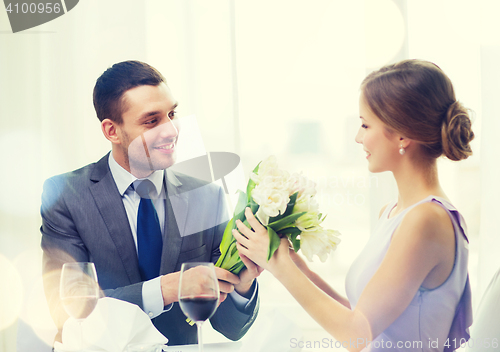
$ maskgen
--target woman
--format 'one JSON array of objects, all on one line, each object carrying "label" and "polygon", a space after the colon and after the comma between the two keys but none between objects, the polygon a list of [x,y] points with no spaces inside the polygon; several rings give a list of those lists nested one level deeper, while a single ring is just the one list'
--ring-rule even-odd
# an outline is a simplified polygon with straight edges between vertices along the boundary
[{"label": "woman", "polygon": [[451,82],[439,67],[429,62],[414,60],[406,60],[383,68],[367,76],[361,85],[360,104],[361,126],[355,139],[367,153],[368,167],[371,172],[392,171],[398,187],[398,200],[382,208],[377,226],[365,248],[349,270],[346,280],[347,298],[342,297],[320,278],[308,269],[304,261],[290,249],[288,242],[283,238],[276,254],[267,262],[268,239],[267,232],[247,208],[246,216],[252,230],[239,222],[234,232],[239,252],[245,262],[251,261],[268,270],[284,285],[311,316],[350,351],[358,351],[368,346],[367,350],[374,351],[389,349],[393,351],[446,351],[456,349],[468,336],[467,329],[471,322],[470,295],[467,271],[468,251],[465,225],[459,213],[450,203],[439,184],[436,161],[441,154],[454,161],[466,158],[472,154],[469,143],[474,136],[467,110],[456,100]]}]

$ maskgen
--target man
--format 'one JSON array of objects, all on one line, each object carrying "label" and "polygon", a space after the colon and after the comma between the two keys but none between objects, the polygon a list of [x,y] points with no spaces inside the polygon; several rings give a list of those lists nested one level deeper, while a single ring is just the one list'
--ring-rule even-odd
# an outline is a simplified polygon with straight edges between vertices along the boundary
[{"label": "man", "polygon": [[[48,179],[45,183],[42,199],[42,248],[44,252],[44,284],[51,313],[59,329],[67,318],[60,304],[58,288],[59,272],[64,262],[94,262],[104,295],[137,304],[151,317],[154,324],[169,340],[169,345],[197,343],[196,327],[188,323],[177,302],[180,266],[183,262],[216,261],[220,254],[219,247],[227,218],[223,191],[215,185],[169,170],[175,161],[178,132],[176,124],[176,102],[162,75],[152,67],[139,61],[127,61],[113,65],[99,77],[94,88],[94,104],[104,135],[112,144],[112,151],[97,162],[75,171]],[[258,309],[257,285],[255,280],[261,270],[249,263],[247,269],[238,276],[216,267],[221,294],[221,303],[211,320],[212,326],[231,340],[237,340],[245,334],[255,319]],[[202,284],[204,277],[198,277],[198,284]]]}]

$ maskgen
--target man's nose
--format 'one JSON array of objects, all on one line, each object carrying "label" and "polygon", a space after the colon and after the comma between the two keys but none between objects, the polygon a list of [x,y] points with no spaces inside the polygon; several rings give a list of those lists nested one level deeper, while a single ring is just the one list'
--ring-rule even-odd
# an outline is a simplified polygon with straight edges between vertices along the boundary
[{"label": "man's nose", "polygon": [[160,125],[159,128],[161,129],[160,134],[162,138],[174,138],[178,136],[178,127],[177,127],[175,122],[171,120],[168,121]]}]

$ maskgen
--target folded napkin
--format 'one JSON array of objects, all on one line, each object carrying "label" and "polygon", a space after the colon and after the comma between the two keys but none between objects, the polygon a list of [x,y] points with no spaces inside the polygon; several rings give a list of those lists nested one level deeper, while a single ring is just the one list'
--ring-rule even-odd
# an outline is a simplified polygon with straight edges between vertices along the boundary
[{"label": "folded napkin", "polygon": [[238,352],[289,352],[302,350],[298,346],[298,342],[303,340],[303,332],[294,322],[277,310],[273,310],[258,317],[257,320],[242,341],[242,345]]},{"label": "folded napkin", "polygon": [[[122,352],[127,345],[138,344],[163,345],[167,343],[168,339],[161,334],[155,327],[146,313],[141,310],[138,306],[124,301],[106,297],[99,300],[93,312],[81,323],[83,348],[89,351]],[[58,342],[55,343],[55,351],[62,352],[67,352],[81,350],[80,341],[80,325],[74,318],[70,318],[64,323],[62,334],[62,344]]]}]

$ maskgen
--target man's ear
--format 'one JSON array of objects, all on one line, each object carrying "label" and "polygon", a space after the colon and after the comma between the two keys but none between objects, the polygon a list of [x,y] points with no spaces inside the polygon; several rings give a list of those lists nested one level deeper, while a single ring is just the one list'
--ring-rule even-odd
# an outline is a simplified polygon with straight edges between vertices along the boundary
[{"label": "man's ear", "polygon": [[106,138],[107,139],[114,144],[121,144],[121,140],[119,132],[119,126],[116,122],[109,119],[104,119],[101,123],[101,128],[103,133]]}]

